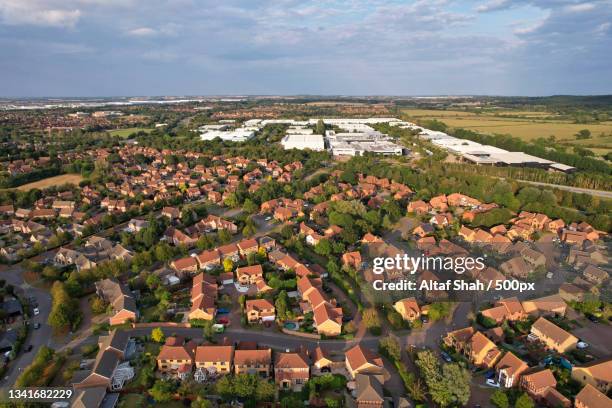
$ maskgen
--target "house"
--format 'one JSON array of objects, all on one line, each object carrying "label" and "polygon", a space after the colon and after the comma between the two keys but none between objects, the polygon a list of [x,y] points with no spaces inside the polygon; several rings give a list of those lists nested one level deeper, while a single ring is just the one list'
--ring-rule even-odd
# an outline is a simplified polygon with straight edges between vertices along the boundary
[{"label": "house", "polygon": [[239,261],[240,257],[240,251],[237,245],[233,243],[231,243],[218,247],[217,249],[221,257],[221,259],[230,259],[234,262],[235,262]]},{"label": "house", "polygon": [[127,286],[118,282],[116,279],[106,279],[96,282],[95,285],[97,295],[111,306],[111,315],[109,319],[110,325],[119,325],[130,321],[135,322],[139,315],[135,300],[131,292]]},{"label": "house", "polygon": [[218,286],[214,277],[201,273],[194,277],[192,282],[191,299],[192,305],[188,317],[191,320],[213,320],[216,314],[216,308],[215,303],[218,293]]},{"label": "house", "polygon": [[501,352],[494,343],[483,334],[481,332],[477,331],[463,347],[463,354],[466,355],[472,364],[479,366],[490,368],[494,365],[501,355]]},{"label": "house", "polygon": [[313,308],[313,325],[316,329],[318,333],[330,337],[341,335],[343,312],[341,308],[333,306],[330,302],[325,301],[316,306],[312,306],[314,302],[309,302]]},{"label": "house", "polygon": [[207,270],[211,270],[217,267],[221,267],[221,257],[217,249],[204,251],[199,254],[195,257],[198,263],[199,269]]},{"label": "house", "polygon": [[258,281],[263,280],[263,269],[261,265],[257,264],[257,265],[246,266],[237,268],[236,271],[237,279],[240,284],[244,286],[253,285],[257,283]]},{"label": "house", "polygon": [[542,317],[540,317],[531,327],[530,335],[543,343],[547,348],[552,349],[560,353],[563,353],[574,348],[579,340],[570,333],[558,326]]},{"label": "house", "polygon": [[330,372],[333,362],[326,351],[325,351],[319,346],[317,346],[314,351],[312,357],[313,366],[321,372]]},{"label": "house", "polygon": [[414,297],[410,297],[397,301],[393,306],[396,311],[400,314],[405,321],[413,321],[420,318],[421,312],[419,305]]},{"label": "house", "polygon": [[303,385],[310,379],[310,367],[307,355],[303,350],[297,352],[291,352],[277,353],[276,356],[274,366],[274,372],[275,382],[281,390],[290,390],[296,392],[302,391]]},{"label": "house", "polygon": [[588,265],[583,271],[583,275],[585,279],[592,283],[596,285],[600,285],[607,280],[609,276],[607,272],[600,268],[593,265]]},{"label": "house", "polygon": [[520,301],[515,297],[510,297],[512,298],[501,299],[495,303],[494,307],[480,311],[482,315],[493,320],[499,324],[506,320],[513,321],[525,319],[527,316]]},{"label": "house", "polygon": [[563,300],[567,302],[583,302],[588,292],[583,288],[579,286],[572,283],[564,283],[559,287],[558,294]]},{"label": "house", "polygon": [[421,224],[413,229],[412,234],[420,238],[421,238],[434,233],[434,229],[432,225],[431,224],[421,223]]},{"label": "house", "polygon": [[246,256],[251,253],[256,253],[258,250],[258,243],[256,239],[246,239],[237,243],[240,253],[242,256]]},{"label": "house", "polygon": [[448,346],[465,355],[472,364],[478,366],[492,368],[501,355],[501,352],[494,343],[483,334],[471,327],[448,332],[444,339],[444,343]]},{"label": "house", "polygon": [[500,360],[495,367],[497,383],[506,388],[511,388],[518,385],[521,376],[529,367],[526,363],[511,352],[507,352]]},{"label": "house", "polygon": [[345,352],[345,361],[346,369],[354,380],[357,374],[369,374],[382,376],[384,373],[384,364],[382,358],[369,349],[365,348],[359,344],[358,344]]},{"label": "house", "polygon": [[208,373],[221,374],[230,374],[232,371],[234,352],[234,347],[227,345],[202,345],[196,347],[195,357],[194,361],[196,370],[201,369],[207,370]]},{"label": "house", "polygon": [[118,330],[113,330],[109,335],[99,337],[98,344],[99,350],[96,356],[92,371],[80,381],[73,383],[74,390],[79,390],[100,387],[112,391],[116,391],[122,389],[125,383],[134,377],[134,370],[130,365],[129,361],[123,361],[130,357],[130,350],[134,346],[126,331]]},{"label": "house", "polygon": [[[550,399],[561,399],[561,406],[566,406],[564,399],[568,400],[555,390],[557,382],[550,368],[537,371],[528,373],[523,375],[520,381],[520,388],[524,390],[532,399],[541,404],[545,404],[546,401]],[[559,405],[551,405],[555,407]]]},{"label": "house", "polygon": [[245,306],[245,310],[247,315],[247,319],[249,323],[263,322],[275,320],[275,308],[273,304],[266,299],[256,299],[252,300],[247,300]]},{"label": "house", "polygon": [[170,265],[172,268],[178,272],[187,273],[192,273],[192,274],[197,272],[199,268],[199,264],[197,258],[189,256],[183,258],[177,259],[171,262]]},{"label": "house", "polygon": [[354,408],[377,408],[375,407],[383,408],[385,400],[384,398],[383,387],[380,380],[375,376],[371,375],[357,374],[355,377],[355,386],[354,395],[355,399],[354,404]]},{"label": "house", "polygon": [[612,406],[612,400],[605,395],[589,384],[588,384],[576,395],[574,405],[575,408],[608,408]]},{"label": "house", "polygon": [[236,375],[244,373],[258,375],[261,377],[266,378],[271,374],[272,355],[270,347],[265,349],[236,349],[234,353],[234,372]]},{"label": "house", "polygon": [[532,271],[532,269],[525,261],[522,257],[515,257],[503,263],[500,266],[501,271],[505,274],[519,279],[526,279]]},{"label": "house", "polygon": [[542,253],[527,247],[520,251],[520,254],[526,262],[530,264],[533,268],[542,267],[546,265],[546,257]]},{"label": "house", "polygon": [[447,211],[448,209],[447,199],[446,195],[439,195],[441,196],[437,196],[430,199],[429,203],[432,208],[438,211],[443,212]]},{"label": "house", "polygon": [[584,385],[590,385],[594,387],[599,391],[606,394],[612,389],[612,357],[604,360],[598,360],[582,366],[574,366],[571,373],[573,379]]},{"label": "house", "polygon": [[195,355],[196,345],[192,341],[186,342],[184,338],[176,336],[166,338],[165,344],[161,348],[159,353],[156,359],[158,370],[162,372],[185,376],[185,371],[191,373]]},{"label": "house", "polygon": [[161,215],[166,217],[170,219],[170,220],[174,220],[180,218],[180,211],[178,208],[174,207],[163,207],[162,212],[161,210]]},{"label": "house", "polygon": [[428,213],[430,210],[430,205],[425,202],[421,200],[417,200],[419,201],[414,201],[409,203],[407,207],[407,212],[409,213],[413,213],[418,215],[422,215]]},{"label": "house", "polygon": [[552,295],[530,300],[522,301],[523,308],[526,314],[537,316],[542,315],[554,315],[565,316],[567,305],[563,299],[557,293]]},{"label": "house", "polygon": [[359,251],[355,251],[351,252],[348,252],[343,254],[342,259],[342,264],[345,266],[354,268],[355,270],[359,270],[361,267],[362,261],[362,259],[361,255]]},{"label": "house", "polygon": [[94,387],[75,390],[74,399],[71,406],[73,408],[114,408],[117,404],[119,397],[119,393],[107,393],[107,388],[102,386],[98,387]]},{"label": "house", "polygon": [[458,235],[462,238],[467,242],[473,242],[475,239],[475,231],[471,229],[464,226],[461,226],[459,230]]}]

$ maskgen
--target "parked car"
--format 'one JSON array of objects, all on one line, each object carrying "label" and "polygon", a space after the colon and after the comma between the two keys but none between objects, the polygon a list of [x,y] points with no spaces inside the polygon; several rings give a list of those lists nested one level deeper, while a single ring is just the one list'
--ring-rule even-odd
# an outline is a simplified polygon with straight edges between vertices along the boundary
[{"label": "parked car", "polygon": [[25,350],[26,352],[30,352],[33,348],[33,347],[31,344],[27,346]]},{"label": "parked car", "polygon": [[486,381],[486,385],[497,388],[501,387],[500,386],[500,384],[498,383],[493,379],[487,379]]},{"label": "parked car", "polygon": [[40,314],[40,312],[38,308],[39,307],[35,307],[33,310],[34,317],[35,316],[36,316]]},{"label": "parked car", "polygon": [[440,354],[443,360],[450,363],[451,361],[452,363],[452,359],[449,354],[443,351],[442,350],[441,354]]},{"label": "parked car", "polygon": [[342,319],[343,322],[345,323],[349,322],[353,320],[353,317],[351,316],[343,316]]},{"label": "parked car", "polygon": [[218,324],[229,325],[229,319],[227,318],[219,318],[221,319],[217,319]]},{"label": "parked car", "polygon": [[494,370],[489,370],[484,374],[485,378],[490,379],[494,378],[496,373],[495,372]]},{"label": "parked car", "polygon": [[35,323],[34,325],[34,329],[36,329],[36,330],[40,328],[40,323]]},{"label": "parked car", "polygon": [[420,318],[421,322],[424,323],[428,323],[428,321],[429,321],[427,316],[423,315],[421,315]]},{"label": "parked car", "polygon": [[589,347],[589,344],[583,341],[579,341],[576,346],[579,349],[585,349]]},{"label": "parked car", "polygon": [[226,308],[220,308],[217,310],[217,314],[226,314],[230,313],[230,310]]}]

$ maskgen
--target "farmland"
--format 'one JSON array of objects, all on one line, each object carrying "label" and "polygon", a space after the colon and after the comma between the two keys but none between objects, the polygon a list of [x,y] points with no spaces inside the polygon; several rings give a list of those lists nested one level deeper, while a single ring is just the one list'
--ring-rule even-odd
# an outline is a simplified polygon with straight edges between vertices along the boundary
[{"label": "farmland", "polygon": [[23,191],[28,191],[34,189],[44,189],[53,186],[58,186],[63,184],[70,183],[77,185],[80,181],[84,180],[82,176],[78,174],[65,174],[47,178],[30,183],[19,186],[17,189]]},{"label": "farmland", "polygon": [[[448,110],[409,109],[403,111],[407,119],[412,121],[436,119],[443,122],[451,128],[463,128],[487,134],[508,134],[522,139],[526,141],[554,136],[558,142],[573,144],[579,144],[584,147],[591,145],[598,148],[596,152],[600,154],[612,148],[612,121],[589,124],[576,124],[566,120],[555,119],[555,113],[536,111],[532,112],[526,111],[500,111],[479,113]],[[589,139],[577,141],[575,136],[581,129],[588,129],[593,137]]]},{"label": "farmland", "polygon": [[118,136],[122,138],[126,138],[130,136],[131,134],[140,132],[141,131],[148,133],[149,133],[154,129],[148,128],[142,128],[132,127],[134,128],[117,129],[108,131],[108,133],[112,136]]}]

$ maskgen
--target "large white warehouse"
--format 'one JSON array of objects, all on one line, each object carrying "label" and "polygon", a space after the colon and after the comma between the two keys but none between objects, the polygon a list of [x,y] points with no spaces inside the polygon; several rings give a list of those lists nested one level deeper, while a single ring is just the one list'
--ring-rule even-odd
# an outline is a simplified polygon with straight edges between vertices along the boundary
[{"label": "large white warehouse", "polygon": [[293,149],[293,148],[302,150],[305,149],[310,149],[316,151],[321,151],[325,149],[324,140],[322,135],[316,134],[288,134],[281,139],[281,143],[285,149]]}]

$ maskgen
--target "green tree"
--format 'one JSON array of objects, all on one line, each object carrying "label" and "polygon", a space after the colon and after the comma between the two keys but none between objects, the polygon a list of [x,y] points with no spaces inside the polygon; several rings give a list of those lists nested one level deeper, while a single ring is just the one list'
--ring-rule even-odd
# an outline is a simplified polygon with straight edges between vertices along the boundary
[{"label": "green tree", "polygon": [[507,395],[504,391],[500,390],[496,390],[492,395],[490,399],[491,403],[497,407],[498,408],[509,408],[510,406],[509,400]]},{"label": "green tree", "polygon": [[225,272],[232,272],[233,270],[233,266],[234,266],[233,262],[230,258],[226,258],[223,262],[223,267]]},{"label": "green tree", "polygon": [[173,383],[169,381],[161,380],[157,380],[151,389],[149,389],[149,394],[153,397],[156,402],[160,403],[164,403],[170,401],[172,397],[172,393],[175,391],[175,387]]},{"label": "green tree", "polygon": [[157,327],[152,329],[151,336],[152,340],[158,343],[163,343],[165,340],[165,336],[162,329],[159,327]]},{"label": "green tree", "polygon": [[516,408],[534,408],[535,406],[534,402],[526,393],[522,393],[517,399],[514,406]]}]

